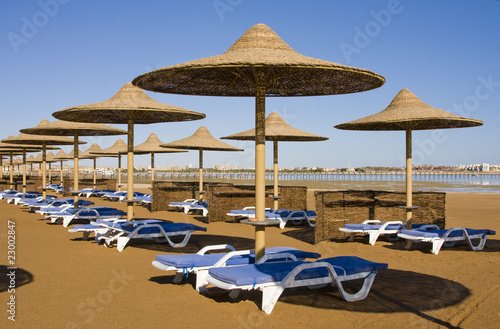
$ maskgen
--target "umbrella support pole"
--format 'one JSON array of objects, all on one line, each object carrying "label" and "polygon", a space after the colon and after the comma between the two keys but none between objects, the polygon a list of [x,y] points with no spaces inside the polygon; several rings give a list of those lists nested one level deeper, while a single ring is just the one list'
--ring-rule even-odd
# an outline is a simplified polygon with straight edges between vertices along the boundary
[{"label": "umbrella support pole", "polygon": [[44,200],[46,197],[46,155],[46,145],[44,142],[42,152],[42,196]]},{"label": "umbrella support pole", "polygon": [[13,153],[11,150],[10,155],[9,171],[10,179],[10,189],[13,190],[14,190],[13,170]]},{"label": "umbrella support pole", "polygon": [[26,149],[23,149],[23,192],[25,195],[26,191]]},{"label": "umbrella support pole", "polygon": [[274,197],[273,206],[275,210],[280,208],[279,207],[278,200],[277,196],[279,195],[278,186],[278,141],[274,139],[273,144],[273,168],[274,178],[273,176],[274,184]]},{"label": "umbrella support pole", "polygon": [[97,158],[95,156],[93,159],[93,188],[96,189],[97,183],[97,182],[96,161]]},{"label": "umbrella support pole", "polygon": [[199,199],[202,200],[203,200],[203,192],[204,194],[203,187],[203,149],[200,149],[199,152]]},{"label": "umbrella support pole", "polygon": [[133,156],[134,158],[133,148],[134,136],[134,129],[133,112],[131,112],[130,117],[128,121],[128,135],[127,158],[127,221],[133,220],[133,213],[134,209],[133,198],[133,179],[134,161]]},{"label": "umbrella support pole", "polygon": [[79,207],[78,203],[79,199],[78,193],[79,189],[79,158],[78,160],[79,154],[78,141],[79,137],[76,133],[74,136],[74,173],[73,177],[74,181],[74,207],[75,209]]},{"label": "umbrella support pole", "polygon": [[153,186],[155,178],[155,171],[154,156],[154,152],[152,152],[151,155],[151,189],[152,191],[154,186]]},{"label": "umbrella support pole", "polygon": [[[264,70],[259,70],[255,72],[257,84],[256,87],[256,119],[255,130],[256,134],[255,139],[255,215],[259,221],[265,221],[265,95]],[[255,226],[255,254],[256,260],[260,259],[265,253],[265,226]]]},{"label": "umbrella support pole", "polygon": [[409,128],[406,131],[406,221],[407,229],[411,229],[412,221],[412,132]]},{"label": "umbrella support pole", "polygon": [[120,191],[122,190],[121,186],[122,188],[121,177],[121,154],[118,154],[118,191]]}]

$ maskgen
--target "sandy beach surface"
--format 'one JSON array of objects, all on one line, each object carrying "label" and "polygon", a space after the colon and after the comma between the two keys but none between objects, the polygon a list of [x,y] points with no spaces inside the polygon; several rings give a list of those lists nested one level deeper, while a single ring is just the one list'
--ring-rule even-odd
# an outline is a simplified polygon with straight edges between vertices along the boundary
[{"label": "sandy beach surface", "polygon": [[[146,241],[133,242],[122,252],[99,245],[93,241],[82,241],[82,234],[70,233],[60,225],[54,225],[38,215],[27,213],[1,199],[0,206],[1,275],[0,282],[0,328],[39,328],[247,328],[499,328],[500,321],[500,235],[489,237],[483,251],[473,252],[465,244],[452,248],[443,248],[437,256],[430,253],[430,244],[421,244],[408,251],[403,241],[389,242],[382,240],[371,246],[361,237],[353,242],[343,240],[325,241],[315,245],[297,239],[295,233],[305,227],[267,228],[266,246],[288,246],[319,253],[324,257],[351,255],[389,264],[389,270],[379,272],[369,295],[364,301],[345,302],[334,287],[311,290],[305,288],[287,289],[278,301],[272,313],[268,315],[260,310],[261,292],[243,292],[235,301],[223,294],[201,295],[193,289],[194,276],[190,275],[179,285],[173,284],[174,273],[161,271],[150,265],[158,254],[194,253],[206,245],[228,243],[239,249],[250,249],[254,247],[254,229],[247,225],[236,223],[218,223],[204,224],[197,216],[168,211],[151,213],[143,207],[135,207],[135,218],[153,218],[190,223],[206,227],[208,231],[194,234],[186,247],[174,249],[165,244],[157,244]],[[488,228],[500,232],[500,194],[476,193],[447,193],[446,227]],[[8,221],[15,221],[15,249],[16,283],[15,292],[9,293],[8,262]],[[91,198],[98,205],[113,206],[125,211],[126,203],[113,203]],[[15,322],[8,320],[9,300],[15,295]]]}]

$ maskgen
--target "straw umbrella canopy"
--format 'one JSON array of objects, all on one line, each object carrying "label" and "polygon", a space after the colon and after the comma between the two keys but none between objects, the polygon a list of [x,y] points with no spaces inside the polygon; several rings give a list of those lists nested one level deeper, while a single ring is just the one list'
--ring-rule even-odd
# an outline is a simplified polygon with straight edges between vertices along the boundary
[{"label": "straw umbrella canopy", "polygon": [[165,144],[153,133],[151,133],[147,140],[144,143],[134,146],[134,154],[151,154],[151,184],[153,184],[155,172],[154,157],[155,153],[175,153],[188,152],[184,150],[175,149],[171,148],[163,147],[160,145]]},{"label": "straw umbrella canopy", "polygon": [[[265,119],[265,141],[273,141],[273,171],[274,175],[273,179],[274,191],[274,209],[278,209],[278,141],[321,141],[328,140],[328,138],[309,133],[290,126],[278,113],[273,112]],[[222,139],[239,140],[255,140],[255,129],[251,129],[246,131],[220,138]]]},{"label": "straw umbrella canopy", "polygon": [[265,224],[265,96],[304,96],[345,94],[366,91],[382,86],[385,82],[385,77],[368,70],[360,69],[301,55],[284,42],[274,31],[264,24],[258,24],[247,30],[224,54],[162,68],[142,75],[133,80],[134,84],[145,89],[159,92],[192,95],[223,96],[247,96],[256,98],[255,115],[256,120],[255,157],[255,165],[256,217],[262,222],[255,226],[256,236],[256,255],[257,259],[265,254],[265,226],[259,224]]},{"label": "straw umbrella canopy", "polygon": [[146,124],[164,122],[189,121],[203,119],[206,115],[178,107],[157,102],[144,93],[145,92],[130,83],[126,83],[113,97],[108,100],[102,102],[72,107],[52,113],[54,117],[62,120],[83,122],[111,123],[128,125],[127,171],[127,219],[132,221],[134,204],[133,195],[133,146],[134,124]]},{"label": "straw umbrella canopy", "polygon": [[[52,122],[48,122],[48,121],[40,123],[37,127],[26,129],[22,129],[21,132],[31,134],[57,136],[73,136],[74,166],[74,191],[78,191],[78,175],[79,171],[78,166],[78,141],[80,136],[103,136],[122,135],[127,133],[126,131],[113,127],[102,124],[74,122],[59,120]],[[78,194],[75,192],[75,200],[74,204],[76,209],[78,206]]]},{"label": "straw umbrella canopy", "polygon": [[411,228],[413,207],[412,202],[412,130],[440,129],[481,126],[484,123],[480,120],[465,118],[433,107],[425,103],[417,97],[409,90],[405,88],[400,91],[394,98],[387,108],[380,112],[360,119],[341,124],[334,126],[338,129],[351,130],[394,131],[397,130],[406,131],[406,219],[408,227]]},{"label": "straw umbrella canopy", "polygon": [[98,152],[94,152],[92,153],[97,154],[103,157],[117,157],[118,159],[118,190],[121,191],[122,184],[121,183],[121,155],[126,154],[127,154],[127,145],[123,140],[119,139],[110,147],[102,150]]},{"label": "straw umbrella canopy", "polygon": [[199,187],[200,199],[202,199],[203,189],[203,151],[243,151],[243,149],[240,149],[219,140],[218,140],[212,136],[206,127],[202,126],[193,134],[189,137],[165,144],[160,145],[163,147],[174,148],[178,148],[190,150],[199,150]]},{"label": "straw umbrella canopy", "polygon": [[[27,144],[42,145],[42,194],[44,199],[46,196],[46,152],[47,146],[52,145],[72,145],[74,141],[69,138],[60,136],[54,137],[55,136],[38,135],[34,135],[21,132],[19,135],[2,141],[17,144]],[[48,120],[43,119],[40,123],[41,125],[48,123]],[[79,143],[83,144],[86,142],[81,142]]]}]

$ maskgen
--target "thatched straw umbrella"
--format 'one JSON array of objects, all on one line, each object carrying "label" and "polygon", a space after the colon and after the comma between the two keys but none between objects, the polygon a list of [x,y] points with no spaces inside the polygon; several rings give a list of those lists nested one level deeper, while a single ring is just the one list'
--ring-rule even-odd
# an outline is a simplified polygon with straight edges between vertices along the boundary
[{"label": "thatched straw umbrella", "polygon": [[170,105],[163,104],[155,101],[147,95],[141,89],[134,86],[130,83],[126,83],[111,99],[102,102],[72,107],[62,110],[53,113],[53,116],[62,120],[83,122],[111,123],[128,125],[128,141],[127,160],[128,164],[127,183],[127,219],[132,221],[134,204],[133,195],[133,148],[134,124],[146,124],[162,122],[189,121],[203,119],[206,115],[196,112]]},{"label": "thatched straw umbrella", "polygon": [[257,259],[264,255],[265,247],[265,205],[265,96],[304,96],[346,94],[369,90],[382,86],[385,81],[384,77],[371,71],[342,65],[332,62],[304,56],[295,51],[265,24],[257,24],[244,33],[226,52],[220,55],[166,67],[141,75],[133,80],[134,84],[145,89],[159,92],[192,95],[223,96],[247,96],[256,98],[255,117],[256,121],[255,162],[256,217],[260,221],[256,226],[256,255]]},{"label": "thatched straw umbrella", "polygon": [[[297,129],[288,125],[282,117],[277,112],[273,112],[265,119],[265,141],[273,141],[273,171],[274,175],[273,179],[274,191],[274,209],[278,209],[278,201],[279,197],[278,192],[278,141],[321,141],[328,140],[328,138],[320,136]],[[255,140],[255,129],[251,129],[246,131],[221,138],[221,139],[240,140]]]},{"label": "thatched straw umbrella", "polygon": [[[10,160],[8,165],[9,167],[9,177],[10,187],[12,190],[14,186],[13,175],[13,166],[15,162],[13,158],[14,155],[22,154],[23,157],[21,162],[23,165],[23,193],[26,193],[26,152],[37,152],[41,150],[41,147],[38,145],[33,145],[13,144],[4,142],[0,142],[0,151],[2,155],[7,154],[5,155],[10,155]],[[9,138],[13,138],[10,135]]]},{"label": "thatched straw umbrella", "polygon": [[123,154],[127,154],[127,145],[123,140],[119,139],[110,147],[102,150],[98,152],[94,152],[94,154],[100,155],[102,157],[117,157],[118,159],[118,183],[117,181],[118,190],[121,191],[122,184],[121,183],[121,157]]},{"label": "thatched straw umbrella", "polygon": [[[69,138],[65,137],[58,137],[42,135],[34,135],[25,133],[21,133],[17,136],[2,141],[17,144],[27,144],[42,145],[42,192],[43,198],[46,198],[46,150],[48,145],[72,145],[74,141]],[[42,120],[41,125],[48,123],[48,120]],[[85,142],[80,142],[81,144],[85,144]]]},{"label": "thatched straw umbrella", "polygon": [[[58,136],[69,136],[73,137],[74,171],[74,191],[76,192],[79,190],[78,183],[78,172],[79,174],[78,161],[79,156],[78,151],[78,141],[80,136],[105,136],[122,135],[127,133],[126,131],[113,127],[102,124],[90,123],[70,122],[68,121],[58,120],[53,122],[44,122],[33,128],[27,129],[22,129],[21,132],[30,134]],[[75,192],[74,201],[75,208],[78,208],[78,193]]]},{"label": "thatched straw umbrella", "polygon": [[199,150],[199,187],[200,199],[204,198],[203,197],[203,151],[243,151],[243,149],[240,149],[219,140],[218,140],[212,136],[206,127],[200,126],[194,134],[186,138],[182,139],[176,141],[161,145],[162,147],[173,148],[177,148],[189,150]]},{"label": "thatched straw umbrella", "polygon": [[164,147],[160,146],[164,143],[153,133],[151,133],[147,140],[144,143],[134,146],[134,154],[151,154],[151,186],[153,189],[153,184],[155,173],[154,157],[155,153],[176,153],[187,152],[187,151],[176,149]]},{"label": "thatched straw umbrella", "polygon": [[360,119],[341,124],[334,126],[338,129],[351,130],[363,130],[388,131],[401,130],[406,132],[406,216],[407,226],[411,229],[412,217],[412,210],[416,208],[412,204],[412,130],[441,129],[479,126],[484,123],[479,120],[462,117],[453,114],[433,107],[423,102],[410,91],[407,89],[402,89],[395,97],[387,108],[380,112]]}]

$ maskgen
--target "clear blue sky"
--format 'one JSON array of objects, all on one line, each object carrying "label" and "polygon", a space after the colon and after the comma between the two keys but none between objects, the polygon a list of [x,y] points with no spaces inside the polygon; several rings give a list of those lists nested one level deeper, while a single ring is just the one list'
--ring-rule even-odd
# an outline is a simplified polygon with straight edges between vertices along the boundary
[{"label": "clear blue sky", "polygon": [[[285,142],[280,144],[280,166],[356,167],[361,166],[404,166],[404,132],[365,132],[335,130],[334,125],[376,113],[384,109],[402,88],[407,88],[429,105],[458,114],[485,121],[482,127],[443,130],[437,138],[431,130],[414,132],[414,163],[448,165],[478,163],[500,164],[500,41],[500,2],[496,0],[385,1],[204,0],[181,1],[73,0],[21,0],[0,3],[0,105],[2,116],[2,139],[19,133],[20,129],[36,126],[42,119],[55,120],[51,113],[68,107],[107,100],[127,82],[139,75],[154,69],[222,53],[251,26],[258,23],[265,23],[292,47],[304,55],[371,70],[384,76],[387,81],[381,88],[358,94],[335,96],[279,98],[268,99],[266,114],[278,111],[291,126],[330,138],[325,142],[299,143]],[[242,98],[171,95],[147,92],[154,100],[205,113],[207,119],[186,123],[164,123],[135,126],[135,144],[143,143],[152,131],[165,143],[189,136],[202,124],[217,138],[252,128],[254,124],[254,98]],[[228,164],[253,167],[253,143],[229,141],[232,145],[243,148],[245,152],[205,152],[205,167]],[[183,154],[157,155],[156,165],[198,165],[197,151]],[[105,148],[112,145],[117,137],[85,138]],[[149,156],[136,156],[135,165],[149,165]],[[272,164],[272,144],[267,144],[266,166]],[[116,161],[108,158],[97,161],[99,166],[115,165]]]}]

